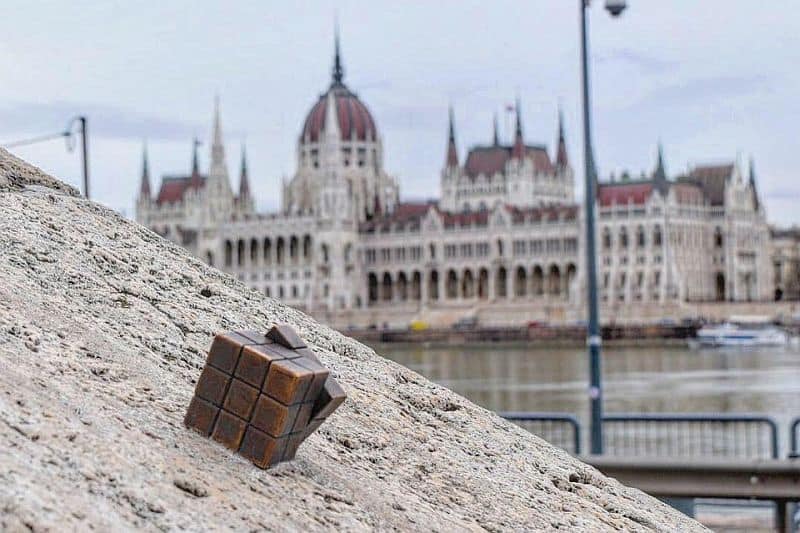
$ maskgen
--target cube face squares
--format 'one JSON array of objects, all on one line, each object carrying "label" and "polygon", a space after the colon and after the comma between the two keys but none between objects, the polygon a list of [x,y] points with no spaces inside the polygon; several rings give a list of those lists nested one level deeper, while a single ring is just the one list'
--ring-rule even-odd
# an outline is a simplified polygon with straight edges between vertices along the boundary
[{"label": "cube face squares", "polygon": [[232,332],[216,335],[184,420],[185,425],[211,438],[252,461],[258,467],[267,468],[282,461],[293,460],[302,441],[316,430],[345,399],[344,392],[315,355],[289,325],[278,325],[265,334],[252,331]]},{"label": "cube face squares", "polygon": [[263,393],[259,398],[255,408],[251,422],[253,426],[273,437],[278,438],[287,434],[291,431],[297,417],[298,412],[300,408],[300,404],[293,405],[289,406],[285,405]]},{"label": "cube face squares", "polygon": [[228,384],[230,380],[230,376],[209,365],[206,365],[197,383],[195,392],[196,396],[210,402],[215,405],[220,406],[224,399]]},{"label": "cube face squares", "polygon": [[220,370],[228,374],[232,374],[239,356],[242,346],[249,344],[254,344],[254,342],[238,333],[234,332],[216,336],[213,342],[207,361],[207,365],[211,365]]},{"label": "cube face squares", "polygon": [[247,427],[247,422],[232,414],[226,411],[221,410],[217,418],[214,429],[212,433],[212,438],[234,451],[238,451]]},{"label": "cube face squares", "polygon": [[241,446],[239,452],[243,456],[249,459],[257,466],[261,468],[266,468],[283,460],[287,439],[285,438],[276,439],[259,430],[253,426],[249,426],[247,430]]},{"label": "cube face squares", "polygon": [[256,402],[259,396],[259,389],[253,387],[244,382],[234,378],[232,381],[223,405],[224,409],[245,420],[249,420]]},{"label": "cube face squares", "polygon": [[242,350],[235,372],[236,377],[259,389],[261,388],[268,371],[270,364],[273,360],[265,350],[259,350],[260,346],[245,346]]},{"label": "cube face squares", "polygon": [[184,420],[184,424],[188,427],[195,429],[206,436],[211,434],[217,416],[219,412],[219,408],[208,402],[196,396],[191,401]]},{"label": "cube face squares", "polygon": [[264,388],[267,393],[273,398],[286,405],[291,405],[302,402],[310,385],[314,378],[313,372],[291,360],[281,360],[271,363]]}]

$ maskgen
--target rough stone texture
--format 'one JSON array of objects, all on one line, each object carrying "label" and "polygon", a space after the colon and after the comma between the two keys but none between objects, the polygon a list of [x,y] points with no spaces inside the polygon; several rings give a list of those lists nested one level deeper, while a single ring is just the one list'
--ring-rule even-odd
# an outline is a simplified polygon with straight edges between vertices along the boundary
[{"label": "rough stone texture", "polygon": [[[177,529],[364,530],[368,529],[475,530],[701,530],[701,526],[642,493],[624,487],[533,436],[410,371],[381,358],[370,349],[208,267],[147,230],[102,207],[78,198],[75,191],[0,151],[0,530]],[[275,322],[291,322],[345,389],[349,400],[302,446],[295,461],[264,471],[182,425],[182,419],[213,335],[238,328],[265,331]]]}]

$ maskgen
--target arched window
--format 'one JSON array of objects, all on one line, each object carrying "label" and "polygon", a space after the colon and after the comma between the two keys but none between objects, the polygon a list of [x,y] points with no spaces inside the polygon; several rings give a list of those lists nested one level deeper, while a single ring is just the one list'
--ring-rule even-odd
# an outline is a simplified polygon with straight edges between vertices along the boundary
[{"label": "arched window", "polygon": [[414,271],[412,275],[411,290],[411,299],[418,301],[421,299],[421,273],[418,271]]},{"label": "arched window", "polygon": [[446,286],[446,295],[448,299],[453,299],[457,298],[458,294],[458,281],[456,272],[453,270],[449,270],[447,275]]},{"label": "arched window", "polygon": [[479,272],[478,283],[478,297],[481,299],[487,299],[489,290],[489,274],[487,268],[481,268]]},{"label": "arched window", "polygon": [[644,228],[640,225],[637,229],[637,248],[641,248],[645,247],[646,243],[646,240]]},{"label": "arched window", "polygon": [[312,251],[312,241],[310,235],[305,235],[303,239],[303,257],[306,261],[310,260]]},{"label": "arched window", "polygon": [[368,300],[371,304],[378,300],[378,281],[377,277],[374,273],[370,273],[368,277]]},{"label": "arched window", "polygon": [[475,294],[474,282],[474,278],[471,270],[468,269],[464,271],[462,281],[462,297],[466,299],[473,298]]},{"label": "arched window", "polygon": [[498,298],[507,298],[507,272],[504,267],[500,267],[497,272],[495,292]]},{"label": "arched window", "polygon": [[257,265],[259,259],[258,240],[254,238],[250,242],[250,261],[252,265]]},{"label": "arched window", "polygon": [[233,259],[233,243],[229,240],[225,241],[224,263],[226,267],[231,267]]},{"label": "arched window", "polygon": [[537,265],[533,268],[532,275],[532,291],[534,296],[540,296],[544,294],[544,276],[542,266]]},{"label": "arched window", "polygon": [[628,247],[628,234],[627,230],[624,226],[620,229],[619,240],[620,248],[623,249],[627,249]]},{"label": "arched window", "polygon": [[206,252],[206,263],[210,266],[214,266],[214,257],[213,252],[209,250],[209,251]]},{"label": "arched window", "polygon": [[663,237],[662,236],[662,231],[660,225],[656,225],[654,229],[653,236],[653,246],[658,247],[662,246]]},{"label": "arched window", "polygon": [[402,272],[398,275],[397,284],[397,296],[400,301],[406,301],[408,298],[408,282],[406,274]]},{"label": "arched window", "polygon": [[603,231],[603,238],[602,236],[604,250],[610,250],[612,246],[612,238],[610,229],[606,226]]},{"label": "arched window", "polygon": [[561,291],[561,275],[559,267],[556,265],[551,265],[548,276],[548,285],[550,295],[555,296],[559,296]]},{"label": "arched window", "polygon": [[722,248],[724,244],[724,237],[722,231],[720,227],[715,228],[714,241],[714,246],[717,248]]},{"label": "arched window", "polygon": [[272,255],[271,245],[271,241],[268,237],[263,240],[263,259],[265,264],[269,264],[272,260],[271,253]]},{"label": "arched window", "polygon": [[385,301],[392,301],[392,281],[391,276],[388,272],[384,273],[382,281],[382,299]]},{"label": "arched window", "polygon": [[279,237],[276,242],[276,262],[278,265],[282,265],[284,261],[285,249],[285,241],[283,237]]},{"label": "arched window", "polygon": [[524,297],[527,292],[527,274],[525,268],[521,266],[519,266],[516,271],[515,281],[514,286],[514,295],[517,297]]},{"label": "arched window", "polygon": [[245,256],[245,245],[244,241],[240,239],[237,243],[237,266],[241,267],[243,265]]},{"label": "arched window", "polygon": [[439,278],[438,271],[432,270],[430,274],[429,280],[428,291],[428,297],[432,300],[438,300],[440,296],[439,295]]}]

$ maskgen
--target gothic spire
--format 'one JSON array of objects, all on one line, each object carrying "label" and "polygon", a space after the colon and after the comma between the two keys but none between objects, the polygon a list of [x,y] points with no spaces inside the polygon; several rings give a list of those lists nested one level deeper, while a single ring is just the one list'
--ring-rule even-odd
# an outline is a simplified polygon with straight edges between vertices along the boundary
[{"label": "gothic spire", "polygon": [[653,179],[655,186],[663,195],[667,194],[669,185],[665,166],[663,148],[663,144],[659,141],[658,147],[658,151],[656,167],[653,173]]},{"label": "gothic spire", "polygon": [[337,23],[335,30],[335,46],[334,63],[332,73],[332,85],[342,85],[344,76],[344,68],[342,64],[340,50],[340,42],[338,25]]},{"label": "gothic spire", "polygon": [[220,100],[218,95],[215,95],[214,106],[214,111],[213,130],[211,152],[211,169],[221,169],[225,167],[225,158],[223,138],[220,113]]},{"label": "gothic spire", "polygon": [[200,140],[196,136],[193,140],[193,146],[192,151],[193,149],[192,160],[192,177],[199,175],[199,165],[198,152],[198,148],[201,144]]},{"label": "gothic spire", "polygon": [[661,142],[659,142],[658,147],[658,151],[656,167],[653,175],[656,181],[666,181],[666,172],[663,153],[663,146]]},{"label": "gothic spire", "polygon": [[498,119],[496,111],[494,114],[493,121],[493,146],[499,146],[499,144]]},{"label": "gothic spire", "polygon": [[250,197],[250,190],[246,156],[246,148],[243,142],[241,153],[241,168],[239,188],[239,199],[241,200]]},{"label": "gothic spire", "polygon": [[521,110],[521,105],[519,97],[517,97],[515,106],[516,116],[515,138],[511,156],[518,159],[522,159],[525,154],[525,148],[522,129]]},{"label": "gothic spire", "polygon": [[454,115],[452,106],[449,107],[449,129],[446,162],[446,168],[458,167],[458,157],[455,139],[455,134]]},{"label": "gothic spire", "polygon": [[147,147],[146,140],[143,144],[142,161],[142,171],[140,189],[140,198],[145,198],[150,199],[151,195],[151,192],[149,176],[149,165]]},{"label": "gothic spire", "polygon": [[562,169],[568,167],[569,163],[566,145],[565,136],[563,114],[562,110],[559,108],[558,123],[558,144],[556,162],[557,167]]},{"label": "gothic spire", "polygon": [[749,162],[749,182],[753,198],[754,208],[759,211],[760,206],[760,202],[757,189],[756,182],[756,177],[754,163],[754,159],[751,155]]}]

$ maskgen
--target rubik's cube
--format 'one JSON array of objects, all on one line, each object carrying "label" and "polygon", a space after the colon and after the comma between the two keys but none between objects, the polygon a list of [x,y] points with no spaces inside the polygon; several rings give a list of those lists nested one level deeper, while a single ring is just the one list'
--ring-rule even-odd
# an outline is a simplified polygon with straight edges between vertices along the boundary
[{"label": "rubik's cube", "polygon": [[247,331],[220,334],[215,337],[184,420],[185,425],[217,441],[247,458],[261,468],[267,468],[279,462],[293,459],[302,441],[316,430],[345,399],[346,395],[340,385],[330,376],[329,372],[289,325],[277,325],[266,334]]}]

